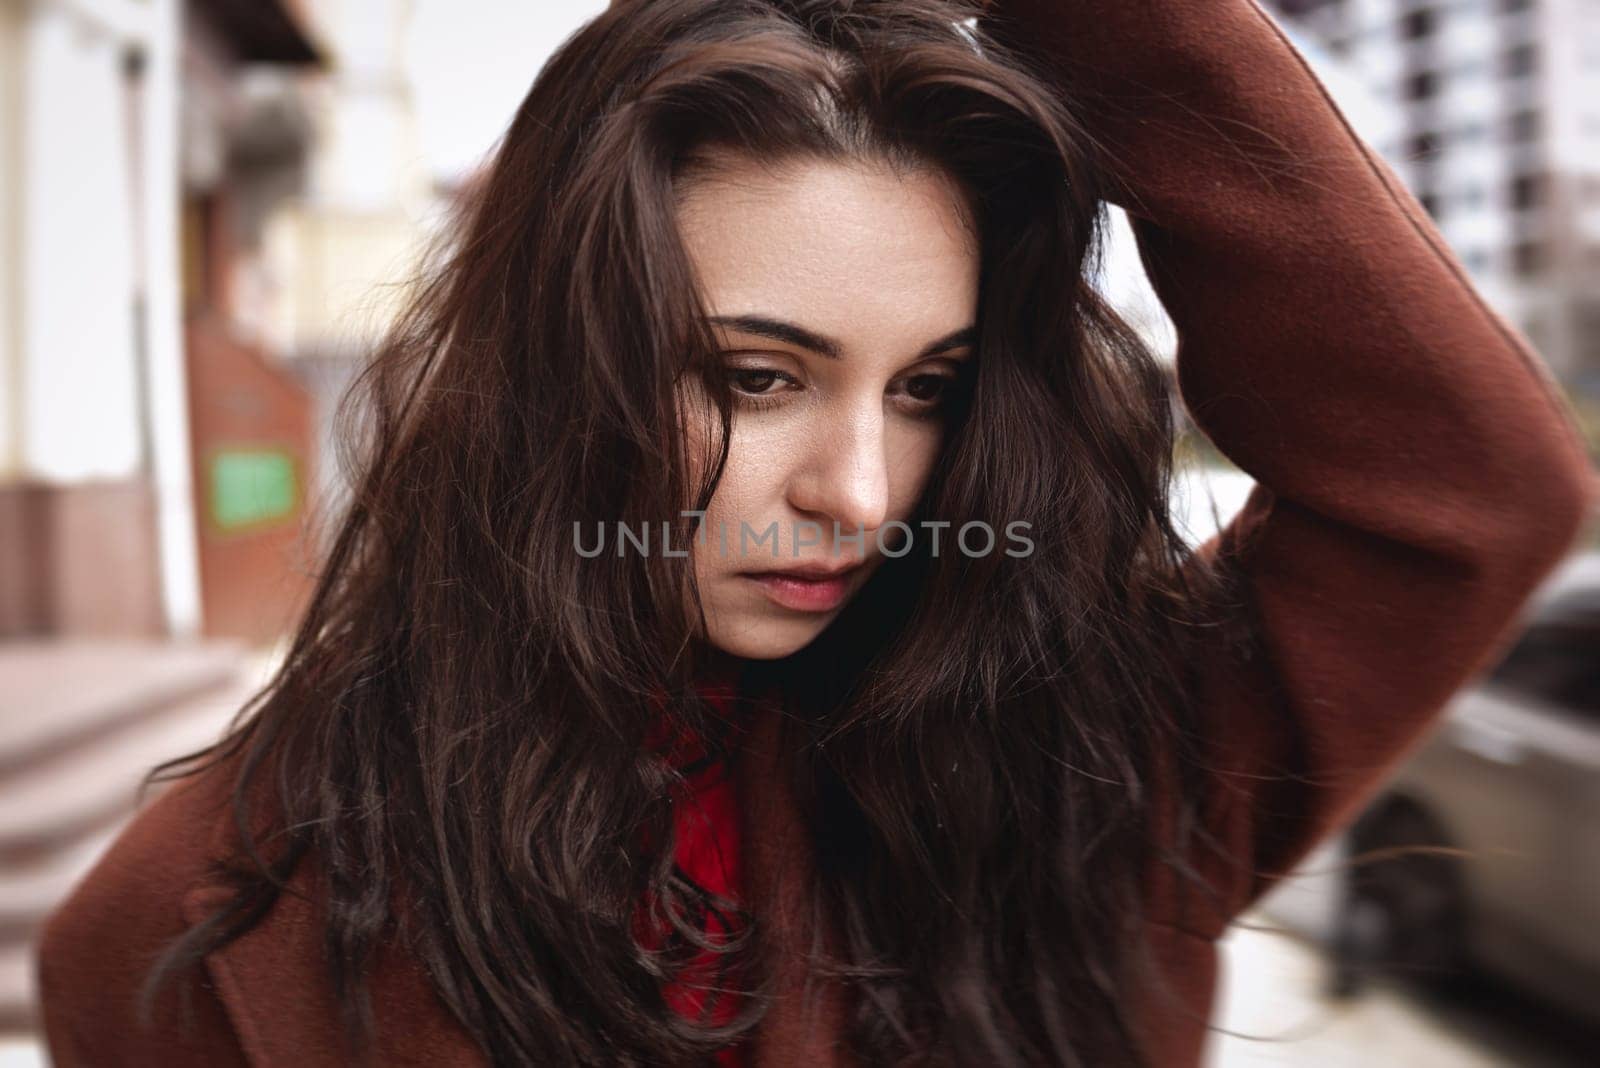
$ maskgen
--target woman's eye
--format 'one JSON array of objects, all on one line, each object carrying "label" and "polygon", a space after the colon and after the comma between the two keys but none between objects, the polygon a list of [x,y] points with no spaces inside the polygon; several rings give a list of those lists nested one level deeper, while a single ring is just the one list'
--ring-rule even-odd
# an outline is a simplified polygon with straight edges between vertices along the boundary
[{"label": "woman's eye", "polygon": [[[785,371],[770,368],[729,366],[726,370],[728,383],[749,405],[762,406],[781,403],[787,385],[800,386],[799,381]],[[958,383],[954,376],[943,374],[921,374],[904,379],[890,390],[903,396],[902,404],[908,404],[920,414],[930,414],[944,407]]]},{"label": "woman's eye", "polygon": [[916,415],[929,417],[942,416],[949,405],[953,404],[959,381],[954,375],[932,374],[922,374],[906,379],[902,388],[910,407]]},{"label": "woman's eye", "polygon": [[758,395],[764,394],[781,378],[781,373],[773,370],[755,368],[745,369],[734,368],[730,372],[730,377],[735,385],[743,392]]},{"label": "woman's eye", "polygon": [[954,382],[947,376],[937,375],[920,375],[907,381],[907,393],[919,401],[930,402],[939,400]]}]

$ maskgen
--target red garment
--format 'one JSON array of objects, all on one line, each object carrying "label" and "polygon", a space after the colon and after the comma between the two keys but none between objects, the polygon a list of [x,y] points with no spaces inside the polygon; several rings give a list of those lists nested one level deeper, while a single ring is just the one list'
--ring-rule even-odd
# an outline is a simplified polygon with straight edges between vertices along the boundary
[{"label": "red garment", "polygon": [[[676,862],[682,873],[699,886],[733,900],[741,900],[740,827],[734,783],[727,760],[713,760],[702,738],[683,727],[673,734],[666,719],[657,720],[647,742],[655,750],[667,753],[674,766],[687,770],[688,790],[675,802],[674,817],[677,847]],[[682,980],[668,985],[664,992],[669,1004],[688,1019],[700,1019],[711,992],[704,988],[718,984],[716,974],[718,955],[708,950],[697,957]],[[720,671],[706,676],[697,688],[725,719],[734,720],[740,713],[736,677]],[[706,1023],[726,1024],[741,1010],[745,998],[730,991],[714,998]],[[713,1060],[719,1068],[744,1068],[748,1064],[746,1043],[722,1049]],[[732,932],[714,909],[708,914],[706,930],[723,936]],[[641,925],[640,932],[654,948],[660,944],[648,941],[647,929]],[[640,916],[644,916],[648,901],[641,903]]]}]

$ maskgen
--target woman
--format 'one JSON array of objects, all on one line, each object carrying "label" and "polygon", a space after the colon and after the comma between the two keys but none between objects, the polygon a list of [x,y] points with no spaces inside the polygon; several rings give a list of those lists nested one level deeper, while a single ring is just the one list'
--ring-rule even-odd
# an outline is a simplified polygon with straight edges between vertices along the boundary
[{"label": "woman", "polygon": [[[633,0],[615,5],[563,45],[538,76],[461,221],[453,249],[369,374],[373,435],[318,589],[282,670],[235,730],[144,813],[51,921],[40,954],[45,1023],[57,1064],[690,1064],[1197,1064],[1223,929],[1366,797],[1457,687],[1496,653],[1522,601],[1574,542],[1595,495],[1583,446],[1534,354],[1478,297],[1418,204],[1352,132],[1283,35],[1252,0],[1004,0],[981,13],[957,0]],[[1205,435],[1260,483],[1240,516],[1197,554],[1186,551],[1164,508],[1174,430],[1160,366],[1090,288],[1105,200],[1128,209],[1151,280],[1178,328],[1180,394]]]}]

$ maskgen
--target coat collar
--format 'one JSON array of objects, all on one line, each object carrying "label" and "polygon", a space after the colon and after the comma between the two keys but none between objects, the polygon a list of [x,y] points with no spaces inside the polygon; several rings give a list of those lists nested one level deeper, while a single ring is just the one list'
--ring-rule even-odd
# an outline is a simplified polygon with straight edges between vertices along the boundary
[{"label": "coat collar", "polygon": [[[733,770],[740,807],[746,899],[767,923],[769,959],[775,961],[778,996],[750,1043],[748,1063],[757,1068],[804,1063],[810,1068],[841,1068],[849,1063],[836,1048],[844,1003],[837,988],[820,982],[807,992],[804,958],[813,945],[803,887],[812,859],[809,838],[789,787],[786,762],[780,757],[782,709],[764,702],[752,709]],[[350,1064],[322,944],[323,909],[311,866],[302,862],[268,914],[248,932],[208,955],[206,966],[251,1068],[334,1068]],[[489,1068],[487,1055],[445,1005],[420,960],[396,943],[385,943],[376,951],[370,985],[377,1026],[374,1065],[426,1065],[432,1068]],[[231,890],[216,877],[196,883],[182,898],[181,911],[190,926],[204,921],[227,900]],[[210,837],[210,856],[223,857],[237,852],[233,812],[224,808]],[[271,781],[265,770],[256,781]]]},{"label": "coat collar", "polygon": [[[301,863],[265,918],[245,934],[207,955],[206,967],[251,1068],[335,1068],[356,1063],[343,1044],[332,983],[327,973],[322,940],[323,911],[310,864]],[[488,1068],[488,1058],[437,995],[419,959],[387,943],[376,951],[370,989],[378,1027],[373,1064]],[[180,901],[184,921],[192,927],[215,913],[232,894],[218,877],[210,877],[192,886]],[[231,807],[215,822],[210,839],[210,857],[236,855],[237,833]],[[257,782],[271,781],[264,770]]]}]

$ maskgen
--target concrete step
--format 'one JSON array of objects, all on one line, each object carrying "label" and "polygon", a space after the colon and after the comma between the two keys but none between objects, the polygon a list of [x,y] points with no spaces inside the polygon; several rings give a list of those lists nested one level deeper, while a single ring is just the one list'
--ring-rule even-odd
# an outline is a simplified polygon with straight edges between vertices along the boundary
[{"label": "concrete step", "polygon": [[216,740],[253,691],[253,683],[238,666],[230,682],[165,708],[137,713],[131,722],[82,740],[74,747],[24,771],[15,770],[0,783],[0,867],[10,874],[47,861],[49,855],[74,848],[85,836],[94,835],[134,809],[141,777],[159,762],[191,752]]},{"label": "concrete step", "polygon": [[[23,686],[0,690],[0,743],[13,747],[0,753],[0,1030],[0,1034],[21,1035],[36,1025],[34,942],[42,921],[91,869],[141,806],[151,803],[168,785],[155,783],[140,798],[139,787],[146,773],[160,762],[195,751],[217,740],[242,708],[270,678],[277,652],[248,650],[228,642],[212,648],[108,643],[91,648],[33,648],[40,658],[27,664],[15,647],[7,646],[0,668],[0,688],[17,679]],[[127,684],[116,684],[114,672],[127,668]],[[172,668],[176,679],[161,680],[163,664]]]},{"label": "concrete step", "polygon": [[36,958],[36,949],[31,940],[0,945],[0,1034],[13,1035],[36,1030],[38,1025]]},{"label": "concrete step", "polygon": [[92,738],[130,725],[146,714],[159,711],[234,680],[246,660],[249,650],[240,642],[164,642],[112,639],[6,641],[0,644],[0,789],[11,775],[25,773]]},{"label": "concrete step", "polygon": [[50,1062],[40,1038],[35,1035],[19,1034],[0,1037],[0,1068],[50,1068]]},{"label": "concrete step", "polygon": [[0,946],[24,939],[34,932],[42,921],[92,867],[132,817],[131,811],[111,820],[100,830],[82,837],[66,847],[48,854],[42,862],[22,868],[8,868],[4,880],[0,882]]}]

